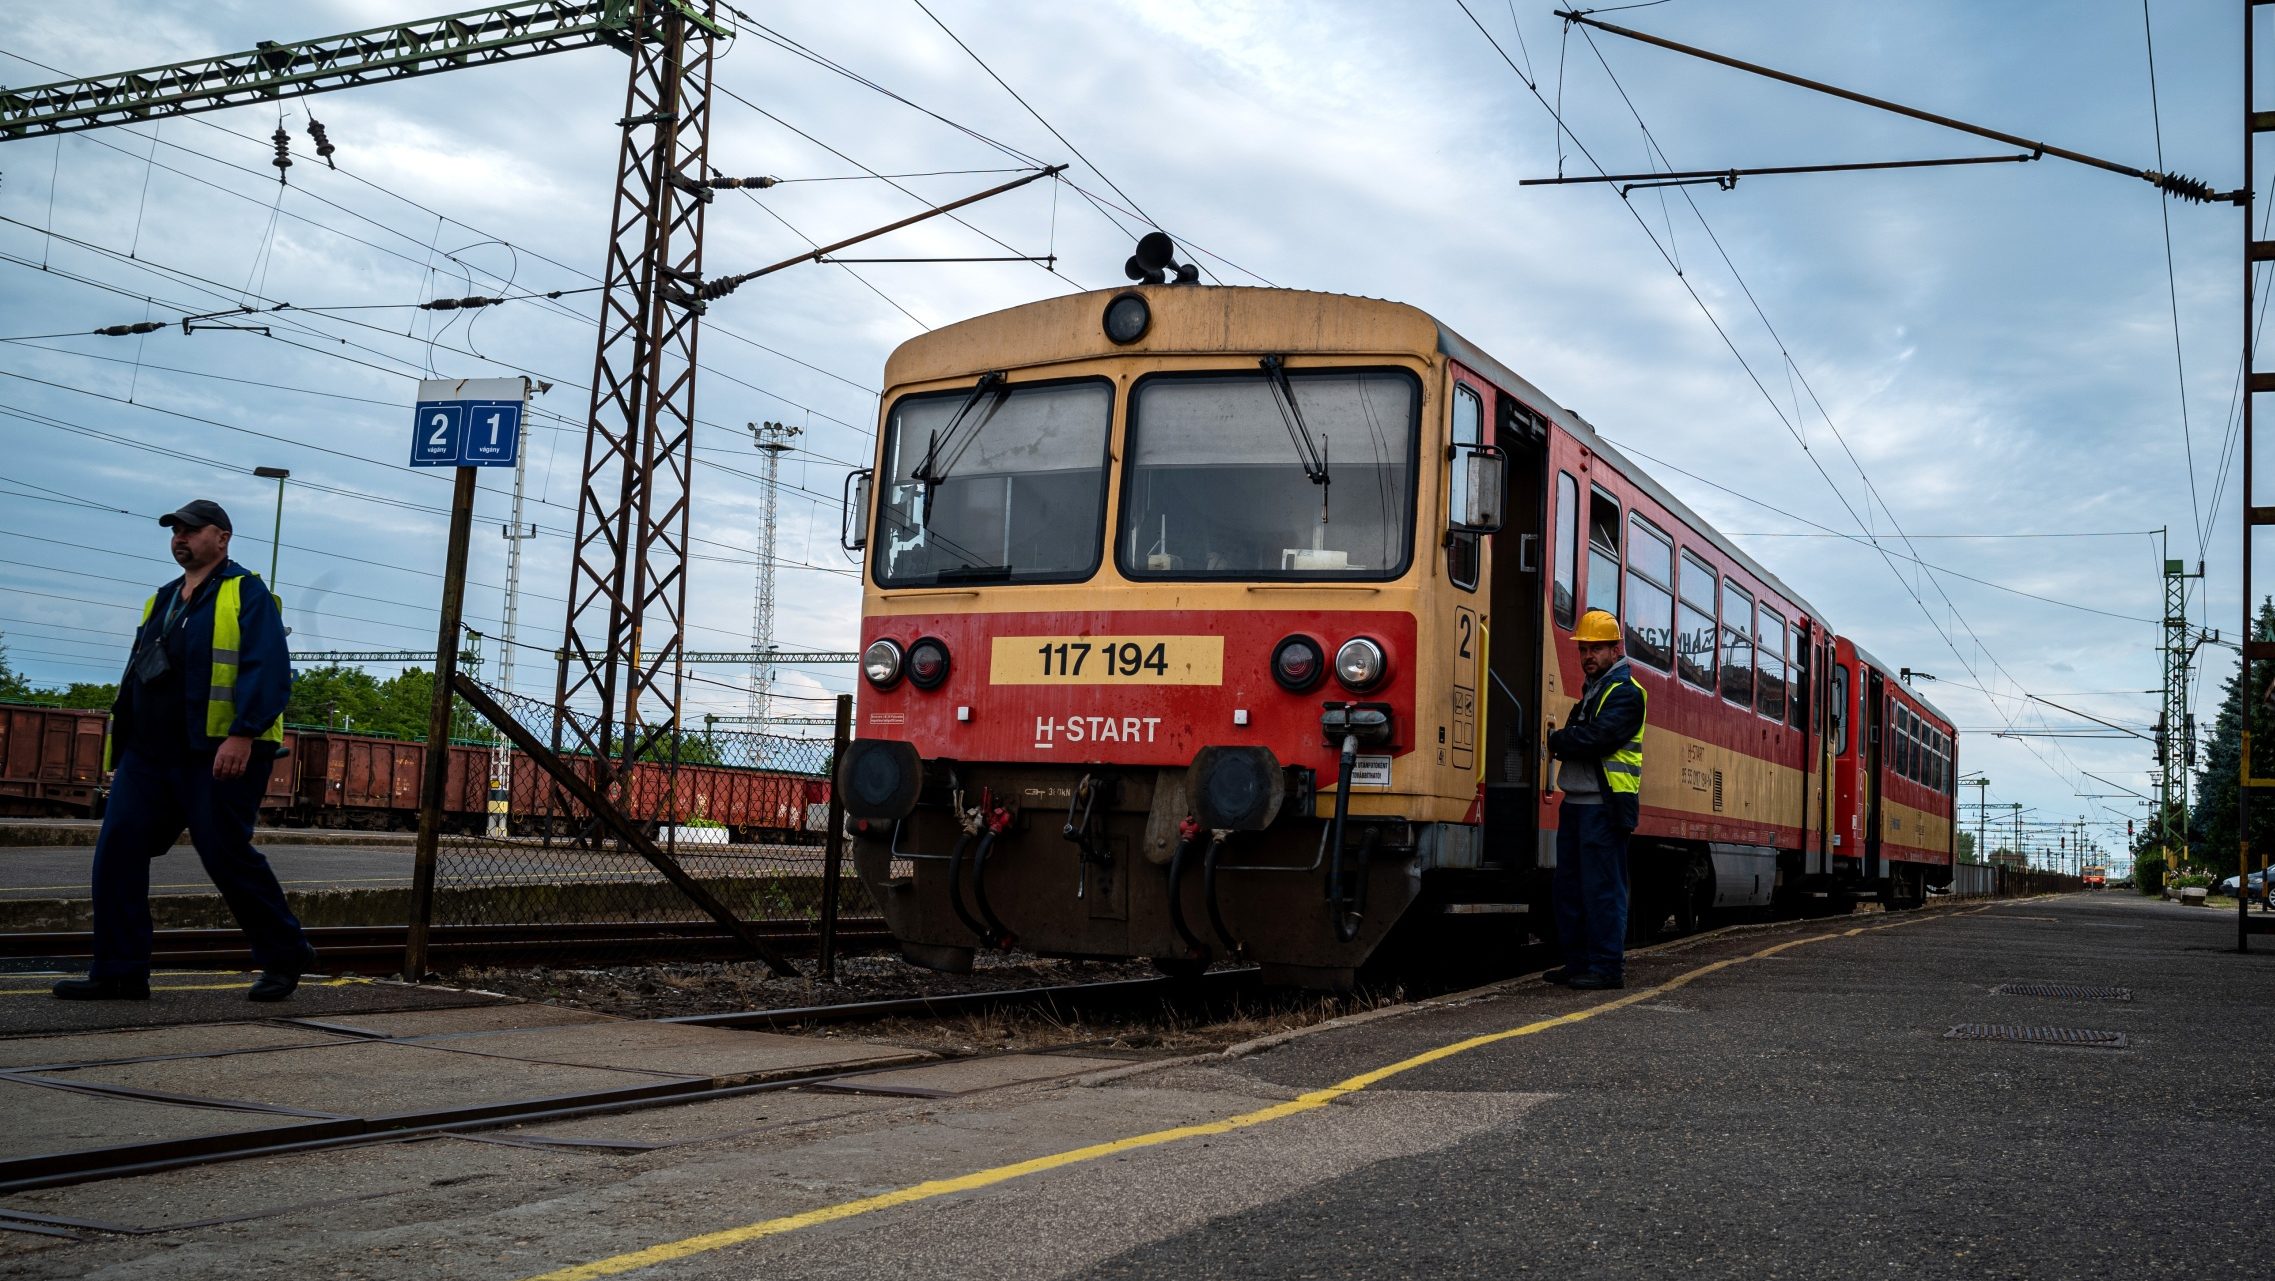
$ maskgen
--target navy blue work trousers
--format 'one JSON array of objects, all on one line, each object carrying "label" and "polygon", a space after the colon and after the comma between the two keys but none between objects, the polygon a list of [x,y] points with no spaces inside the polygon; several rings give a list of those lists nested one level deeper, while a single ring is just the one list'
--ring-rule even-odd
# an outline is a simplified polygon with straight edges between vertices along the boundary
[{"label": "navy blue work trousers", "polygon": [[248,937],[255,962],[260,969],[302,970],[311,950],[266,858],[251,845],[251,835],[273,761],[250,760],[241,777],[223,782],[212,777],[213,753],[190,752],[173,762],[149,762],[129,749],[116,768],[93,860],[94,954],[91,977],[143,977],[149,970],[153,942],[149,894],[151,861],[167,853],[186,827],[204,869]]},{"label": "navy blue work trousers", "polygon": [[1622,977],[1628,912],[1627,850],[1629,836],[1608,804],[1566,804],[1560,807],[1553,894],[1557,932],[1565,967],[1570,974],[1591,973],[1616,978]]}]

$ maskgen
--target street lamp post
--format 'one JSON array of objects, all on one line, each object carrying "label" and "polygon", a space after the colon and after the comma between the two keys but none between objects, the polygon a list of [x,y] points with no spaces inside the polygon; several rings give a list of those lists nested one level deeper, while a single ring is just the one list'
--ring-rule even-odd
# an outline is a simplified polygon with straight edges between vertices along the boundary
[{"label": "street lamp post", "polygon": [[289,469],[263,466],[254,468],[255,477],[277,480],[278,488],[274,527],[272,531],[272,552],[270,572],[267,583],[271,590],[275,589],[277,582],[278,554],[281,536],[281,515],[285,483],[290,474]]}]

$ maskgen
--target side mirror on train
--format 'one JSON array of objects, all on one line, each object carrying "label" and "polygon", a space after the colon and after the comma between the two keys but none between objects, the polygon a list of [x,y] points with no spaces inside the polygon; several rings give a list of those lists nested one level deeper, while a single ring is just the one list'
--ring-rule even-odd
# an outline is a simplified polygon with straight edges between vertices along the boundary
[{"label": "side mirror on train", "polygon": [[1451,534],[1488,534],[1496,533],[1504,524],[1505,469],[1506,457],[1498,447],[1479,444],[1456,444],[1452,448],[1448,526]]},{"label": "side mirror on train", "polygon": [[873,473],[869,468],[848,473],[844,483],[841,513],[841,545],[847,552],[857,552],[864,549],[868,540]]}]

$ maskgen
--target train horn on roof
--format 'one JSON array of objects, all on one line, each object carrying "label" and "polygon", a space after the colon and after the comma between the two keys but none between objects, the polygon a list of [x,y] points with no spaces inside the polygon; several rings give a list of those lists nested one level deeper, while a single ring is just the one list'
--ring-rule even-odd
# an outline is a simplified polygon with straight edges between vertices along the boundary
[{"label": "train horn on roof", "polygon": [[1125,262],[1125,273],[1130,280],[1153,284],[1166,283],[1173,269],[1177,284],[1198,283],[1199,271],[1197,265],[1175,263],[1177,250],[1173,241],[1164,233],[1157,230],[1148,233],[1137,242],[1136,253]]}]

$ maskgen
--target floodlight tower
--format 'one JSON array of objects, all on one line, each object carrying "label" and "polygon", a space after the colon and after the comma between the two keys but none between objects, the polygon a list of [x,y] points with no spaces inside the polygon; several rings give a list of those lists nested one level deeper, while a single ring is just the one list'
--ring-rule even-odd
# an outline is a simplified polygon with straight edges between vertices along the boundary
[{"label": "floodlight tower", "polygon": [[760,725],[768,715],[773,668],[774,632],[774,567],[777,549],[779,464],[782,454],[793,448],[791,440],[802,433],[802,428],[775,422],[748,424],[755,446],[764,456],[761,533],[758,545],[752,635],[753,662],[750,673],[749,715]]}]

